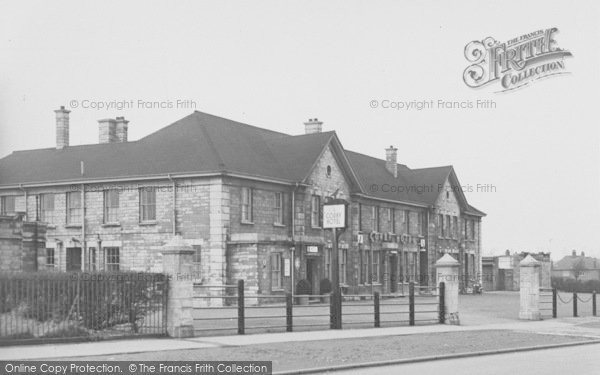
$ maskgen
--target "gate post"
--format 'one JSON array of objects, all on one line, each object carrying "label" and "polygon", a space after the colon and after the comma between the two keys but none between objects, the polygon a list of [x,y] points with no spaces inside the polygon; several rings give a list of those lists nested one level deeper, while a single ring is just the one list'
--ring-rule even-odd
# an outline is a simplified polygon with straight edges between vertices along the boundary
[{"label": "gate post", "polygon": [[528,320],[541,320],[541,314],[539,308],[540,278],[540,263],[530,255],[528,255],[519,263],[520,271],[519,277],[520,281],[520,306],[519,319]]},{"label": "gate post", "polygon": [[445,254],[435,264],[437,276],[437,284],[444,283],[444,312],[440,311],[440,324],[442,321],[442,314],[444,322],[448,322],[447,316],[453,318],[449,320],[450,324],[456,324],[459,322],[458,317],[459,280],[459,269],[460,263],[449,254]]},{"label": "gate post", "polygon": [[380,325],[380,296],[379,292],[375,292],[374,295],[374,327],[379,329]]},{"label": "gate post", "polygon": [[238,334],[242,335],[245,334],[245,306],[244,283],[244,279],[239,279],[237,286],[237,293],[238,299],[237,303],[238,307]]},{"label": "gate post", "polygon": [[578,317],[578,303],[577,298],[578,300],[578,296],[577,292],[574,292],[573,295],[573,317]]},{"label": "gate post", "polygon": [[162,252],[163,258],[163,272],[167,275],[168,281],[168,297],[166,313],[167,329],[167,334],[172,337],[182,338],[187,337],[193,337],[194,333],[193,318],[192,314],[193,306],[193,295],[192,264],[194,251],[180,236],[176,236],[167,244]]},{"label": "gate post", "polygon": [[414,282],[410,282],[409,285],[409,325],[414,327],[415,323],[415,303],[414,286]]},{"label": "gate post", "polygon": [[557,318],[557,288],[553,288],[552,291],[552,310],[553,318]]},{"label": "gate post", "polygon": [[446,319],[445,316],[445,283],[440,281],[439,286],[439,308],[438,306],[439,314],[439,322],[440,324],[444,324]]}]

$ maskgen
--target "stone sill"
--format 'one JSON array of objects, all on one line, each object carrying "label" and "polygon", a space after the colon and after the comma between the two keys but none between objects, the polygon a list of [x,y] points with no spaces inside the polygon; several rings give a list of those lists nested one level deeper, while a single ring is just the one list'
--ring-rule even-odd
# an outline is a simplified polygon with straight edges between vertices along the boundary
[{"label": "stone sill", "polygon": [[121,225],[121,223],[117,222],[111,222],[109,223],[105,223],[101,225],[103,228],[110,227],[120,227]]},{"label": "stone sill", "polygon": [[254,225],[254,222],[248,221],[241,221],[241,224],[244,225]]},{"label": "stone sill", "polygon": [[65,228],[77,229],[81,229],[82,228],[82,224],[67,224],[66,226],[65,224]]},{"label": "stone sill", "polygon": [[149,226],[156,225],[159,223],[156,221],[143,221],[145,222],[140,222],[139,225],[142,226]]},{"label": "stone sill", "polygon": [[280,228],[284,228],[287,226],[284,224],[274,223],[273,226],[276,227]]}]

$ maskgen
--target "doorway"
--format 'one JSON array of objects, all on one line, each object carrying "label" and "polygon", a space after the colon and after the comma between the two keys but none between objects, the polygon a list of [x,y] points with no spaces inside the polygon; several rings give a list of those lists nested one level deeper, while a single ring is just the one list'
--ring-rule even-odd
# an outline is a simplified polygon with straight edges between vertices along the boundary
[{"label": "doorway", "polygon": [[310,294],[319,294],[319,286],[318,263],[318,259],[316,258],[307,257],[306,262],[306,279],[311,283],[311,287],[312,293]]},{"label": "doorway", "polygon": [[82,253],[81,248],[73,247],[66,249],[66,272],[78,271],[82,271]]}]

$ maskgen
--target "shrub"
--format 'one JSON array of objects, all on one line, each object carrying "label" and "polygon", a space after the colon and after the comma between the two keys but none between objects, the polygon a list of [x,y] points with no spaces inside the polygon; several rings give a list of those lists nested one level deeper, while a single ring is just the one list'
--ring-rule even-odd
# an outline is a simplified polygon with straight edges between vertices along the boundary
[{"label": "shrub", "polygon": [[323,294],[327,294],[331,293],[332,289],[332,285],[330,280],[327,278],[320,280],[320,293]]},{"label": "shrub", "polygon": [[300,279],[296,286],[296,294],[299,295],[307,295],[312,293],[312,288],[311,284],[308,280],[304,279]]},{"label": "shrub", "polygon": [[552,287],[564,292],[592,293],[593,291],[600,292],[600,280],[577,280],[572,278],[568,278],[552,277],[551,281]]}]

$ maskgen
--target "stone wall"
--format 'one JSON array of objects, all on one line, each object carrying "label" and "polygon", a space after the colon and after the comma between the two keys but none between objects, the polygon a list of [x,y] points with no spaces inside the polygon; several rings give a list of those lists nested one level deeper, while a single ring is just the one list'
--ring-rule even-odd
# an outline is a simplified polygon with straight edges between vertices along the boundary
[{"label": "stone wall", "polygon": [[13,216],[0,216],[0,271],[35,271],[39,269],[45,269],[45,241],[46,229],[45,225],[39,223],[23,221],[23,217],[19,215]]}]

